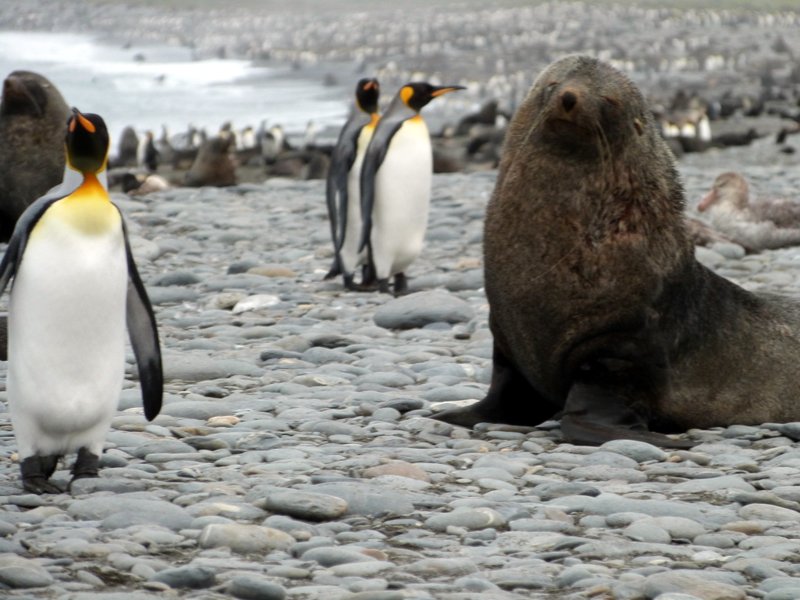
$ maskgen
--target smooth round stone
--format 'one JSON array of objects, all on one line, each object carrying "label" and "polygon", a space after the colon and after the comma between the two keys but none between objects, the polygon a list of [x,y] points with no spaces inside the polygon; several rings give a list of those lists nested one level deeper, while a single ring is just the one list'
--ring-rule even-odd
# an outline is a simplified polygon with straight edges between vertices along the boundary
[{"label": "smooth round stone", "polygon": [[580,480],[593,481],[602,481],[619,480],[634,483],[638,483],[647,481],[648,476],[644,473],[635,469],[627,468],[620,468],[602,464],[592,465],[593,466],[577,467],[570,472],[570,477]]},{"label": "smooth round stone", "polygon": [[[644,588],[645,593],[648,598],[659,598],[661,594],[672,593],[682,593],[692,595],[705,600],[745,600],[747,596],[746,592],[741,588],[741,584],[735,585],[725,582],[726,577],[730,580],[725,573],[712,572],[706,569],[702,571],[692,571],[684,570],[668,571],[654,574],[647,577]],[[743,578],[740,583],[744,583]]]},{"label": "smooth round stone", "polygon": [[236,523],[224,524],[213,523],[205,526],[198,539],[198,544],[203,548],[228,547],[234,552],[241,553],[265,553],[275,550],[285,550],[289,548],[295,543],[295,539],[290,535],[282,531],[257,525]]},{"label": "smooth round stone", "polygon": [[759,520],[783,522],[800,522],[800,513],[791,509],[765,504],[750,504],[742,507],[739,511],[739,516],[744,519],[749,520]]},{"label": "smooth round stone", "polygon": [[720,253],[708,248],[701,246],[695,246],[695,257],[698,262],[711,269],[714,269],[725,263],[725,257]]},{"label": "smooth round stone", "polygon": [[186,271],[175,271],[177,272],[165,273],[149,280],[147,285],[156,286],[184,286],[198,283],[202,280],[194,273]]},{"label": "smooth round stone", "polygon": [[561,521],[544,519],[524,518],[509,521],[509,526],[510,530],[515,531],[542,532],[559,532],[573,534],[578,532],[578,529],[570,523]]},{"label": "smooth round stone", "polygon": [[122,528],[137,524],[146,524],[159,525],[174,530],[179,530],[188,527],[193,517],[181,508],[169,502],[153,498],[151,494],[144,492],[134,492],[125,494],[110,495],[101,495],[73,501],[67,510],[68,515],[79,520],[103,520],[103,528],[110,529]]},{"label": "smooth round stone", "polygon": [[176,287],[149,287],[147,291],[151,304],[156,305],[169,304],[187,302],[193,302],[198,300],[200,295],[196,290],[188,288]]},{"label": "smooth round stone", "polygon": [[349,563],[360,562],[375,561],[375,558],[367,555],[360,551],[351,548],[339,546],[322,546],[309,549],[300,556],[304,560],[316,562],[321,565],[327,567]]},{"label": "smooth round stone", "polygon": [[741,476],[735,475],[721,475],[723,476],[702,479],[692,480],[675,484],[671,490],[675,493],[681,494],[688,493],[697,493],[734,490],[755,491],[755,488],[744,480]]},{"label": "smooth round stone", "polygon": [[239,314],[250,311],[254,311],[273,307],[280,303],[280,299],[278,296],[270,294],[256,294],[247,297],[237,302],[232,310],[232,314]]},{"label": "smooth round stone", "polygon": [[267,494],[263,501],[258,503],[259,506],[271,512],[288,515],[293,517],[315,521],[324,521],[338,518],[346,513],[348,508],[347,501],[336,496],[306,491],[287,489],[279,489]]},{"label": "smooth round stone", "polygon": [[664,461],[669,456],[666,452],[660,448],[645,442],[634,440],[612,440],[600,445],[601,449],[620,454],[629,458],[639,463],[651,461]]},{"label": "smooth round stone", "polygon": [[356,482],[339,482],[318,484],[308,487],[308,491],[336,496],[344,500],[348,505],[347,514],[354,515],[374,516],[390,514],[395,515],[407,515],[414,512],[414,506],[408,495],[394,489],[390,494],[382,487]]},{"label": "smooth round stone", "polygon": [[686,518],[674,516],[667,516],[663,517],[658,517],[648,518],[638,522],[645,523],[654,525],[667,531],[673,540],[693,540],[698,536],[707,533],[707,529],[697,522]]},{"label": "smooth round stone", "polygon": [[629,538],[635,541],[662,544],[667,544],[671,542],[671,536],[666,530],[651,523],[643,522],[641,520],[633,523],[624,529],[624,534]]},{"label": "smooth round stone", "polygon": [[449,513],[434,515],[426,520],[424,526],[429,529],[439,532],[444,532],[450,527],[458,527],[471,531],[489,528],[503,528],[506,524],[506,519],[498,512],[490,508],[478,508],[474,509],[457,509]]},{"label": "smooth round stone", "polygon": [[428,324],[441,322],[450,323],[458,323],[467,322],[474,318],[474,312],[470,304],[452,294],[437,290],[414,293],[390,300],[381,305],[375,312],[374,319],[375,324],[386,329],[404,329],[421,328]]},{"label": "smooth round stone", "polygon": [[252,364],[236,359],[218,358],[196,354],[179,354],[172,352],[164,355],[163,361],[164,381],[179,380],[189,382],[195,382],[226,378],[237,375],[255,377],[259,377],[264,374],[264,370]]},{"label": "smooth round stone", "polygon": [[390,475],[412,479],[426,482],[430,482],[431,478],[426,470],[417,465],[403,461],[393,461],[387,463],[367,468],[360,474],[365,478],[375,478]]},{"label": "smooth round stone", "polygon": [[763,596],[763,600],[797,600],[800,596],[800,585],[796,585],[794,586],[789,586],[775,590],[774,590]]},{"label": "smooth round stone", "polygon": [[735,260],[741,259],[745,256],[746,252],[744,248],[738,244],[726,242],[715,242],[710,247],[711,250],[721,255],[726,259]]},{"label": "smooth round stone", "polygon": [[178,418],[193,419],[204,421],[217,416],[224,416],[229,414],[231,409],[230,407],[220,402],[194,400],[190,401],[183,401],[171,402],[167,404],[162,408],[161,415],[167,415]]},{"label": "smooth round stone", "polygon": [[361,385],[368,384],[373,384],[391,388],[401,388],[413,385],[415,382],[413,378],[403,373],[397,372],[375,372],[359,377],[357,382]]},{"label": "smooth round stone", "polygon": [[164,569],[152,576],[151,580],[165,584],[172,588],[180,589],[184,588],[195,589],[204,589],[212,586],[216,581],[216,576],[213,570],[202,566],[188,565],[180,567]]},{"label": "smooth round stone", "polygon": [[26,559],[15,554],[0,554],[0,584],[13,589],[36,588],[49,586],[54,583],[53,577],[45,568],[41,566],[34,560]]},{"label": "smooth round stone", "polygon": [[286,591],[282,586],[267,580],[253,576],[247,575],[241,575],[233,578],[229,583],[227,589],[227,593],[242,600],[283,600],[286,596]]},{"label": "smooth round stone", "polygon": [[131,450],[131,453],[138,458],[144,458],[148,455],[153,454],[173,454],[177,455],[183,453],[192,454],[196,452],[195,448],[187,444],[177,440],[155,440],[141,444]]},{"label": "smooth round stone", "polygon": [[547,482],[536,486],[530,491],[535,495],[541,498],[542,501],[549,501],[564,496],[570,496],[577,495],[596,496],[600,494],[600,490],[596,487],[580,482]]},{"label": "smooth round stone", "polygon": [[468,559],[464,558],[425,558],[402,566],[404,571],[424,578],[441,577],[445,576],[450,577],[457,577],[471,574],[478,571],[478,567]]}]

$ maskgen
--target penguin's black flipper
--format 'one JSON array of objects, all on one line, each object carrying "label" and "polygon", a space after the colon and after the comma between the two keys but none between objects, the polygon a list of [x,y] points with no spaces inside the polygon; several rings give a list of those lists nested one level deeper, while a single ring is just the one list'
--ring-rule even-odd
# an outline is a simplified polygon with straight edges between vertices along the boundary
[{"label": "penguin's black flipper", "polygon": [[21,258],[24,252],[30,233],[45,211],[55,202],[67,196],[71,192],[63,193],[62,187],[58,186],[46,194],[29,205],[17,221],[0,266],[0,294],[1,296],[11,279],[16,273]]},{"label": "penguin's black flipper", "polygon": [[331,232],[335,250],[338,254],[344,242],[347,220],[348,208],[348,181],[349,173],[356,159],[358,139],[363,127],[370,122],[370,116],[365,113],[358,111],[351,116],[342,128],[331,158],[331,162],[326,183],[326,198],[329,218],[331,225]]},{"label": "penguin's black flipper", "polygon": [[149,420],[153,420],[159,413],[162,406],[163,390],[163,376],[160,346],[156,322],[152,307],[134,261],[125,224],[123,218],[123,228],[128,268],[128,287],[126,309],[127,326],[138,369],[145,416]]},{"label": "penguin's black flipper", "polygon": [[371,231],[375,191],[375,177],[385,157],[392,138],[402,125],[404,121],[411,117],[414,113],[404,114],[399,118],[385,115],[378,124],[365,154],[360,175],[360,183],[362,218],[362,231],[358,251],[363,251],[369,243]]}]

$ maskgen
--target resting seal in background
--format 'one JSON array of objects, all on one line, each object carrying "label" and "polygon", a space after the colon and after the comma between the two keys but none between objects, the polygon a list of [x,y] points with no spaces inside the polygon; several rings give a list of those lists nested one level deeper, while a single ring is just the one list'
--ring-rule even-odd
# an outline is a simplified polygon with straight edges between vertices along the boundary
[{"label": "resting seal in background", "polygon": [[692,428],[800,420],[800,390],[797,379],[800,360],[800,304],[783,297],[749,293],[697,263],[683,216],[684,194],[669,150],[661,139],[641,93],[627,77],[608,65],[588,57],[572,56],[553,63],[538,78],[510,126],[495,189],[487,210],[485,229],[485,285],[494,340],[492,381],[487,396],[475,405],[434,415],[439,419],[468,427],[483,421],[533,426],[560,415],[564,438],[577,443],[599,444],[611,439],[632,438],[666,446],[688,446],[684,442],[651,431],[677,432]]}]

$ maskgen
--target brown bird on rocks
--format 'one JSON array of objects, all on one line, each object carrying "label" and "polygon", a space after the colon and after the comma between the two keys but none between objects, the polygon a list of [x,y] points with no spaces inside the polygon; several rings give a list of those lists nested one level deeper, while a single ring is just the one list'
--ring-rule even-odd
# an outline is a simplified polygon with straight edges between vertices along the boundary
[{"label": "brown bird on rocks", "polygon": [[741,174],[734,172],[727,172],[719,175],[715,180],[711,189],[698,204],[698,211],[706,212],[714,228],[730,239],[752,252],[789,246],[800,245],[800,202],[782,198],[762,198],[751,201],[747,182]]}]

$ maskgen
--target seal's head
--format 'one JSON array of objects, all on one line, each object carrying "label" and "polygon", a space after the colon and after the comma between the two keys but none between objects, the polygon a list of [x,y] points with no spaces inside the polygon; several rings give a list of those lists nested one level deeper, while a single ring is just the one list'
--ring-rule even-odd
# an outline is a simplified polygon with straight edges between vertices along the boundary
[{"label": "seal's head", "polygon": [[[621,149],[639,145],[638,138],[653,136],[652,116],[638,88],[621,72],[607,64],[588,56],[569,56],[553,63],[539,75],[520,110],[528,112],[531,118],[519,120],[528,124],[528,131],[517,131],[516,134],[525,136],[528,143],[540,146],[542,151],[564,157],[593,160],[612,154],[618,154]],[[651,143],[651,138],[640,144],[644,147]]]}]

